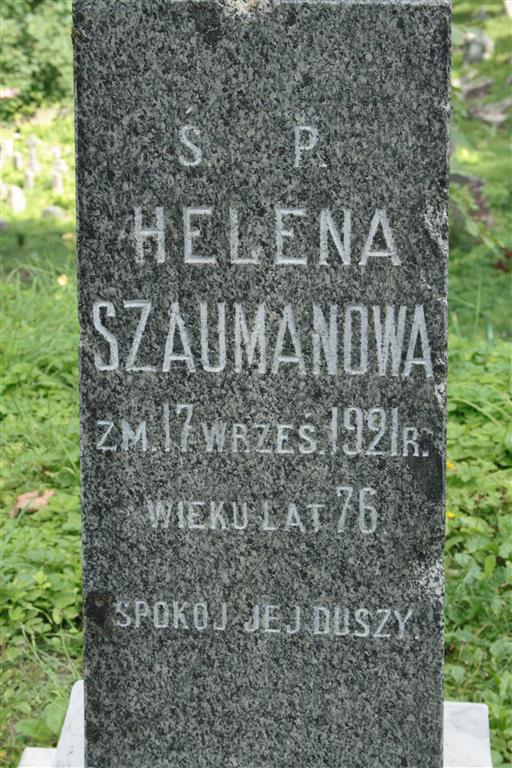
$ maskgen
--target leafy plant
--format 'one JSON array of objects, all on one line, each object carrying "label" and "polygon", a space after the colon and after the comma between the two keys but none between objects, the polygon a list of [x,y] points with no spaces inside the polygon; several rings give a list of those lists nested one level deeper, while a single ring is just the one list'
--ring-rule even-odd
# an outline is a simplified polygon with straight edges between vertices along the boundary
[{"label": "leafy plant", "polygon": [[512,758],[512,675],[509,669],[512,657],[512,527],[510,488],[510,469],[512,462],[512,403],[510,397],[510,348],[506,342],[472,345],[451,336],[450,341],[449,414],[447,451],[446,628],[447,657],[445,670],[447,697],[487,703],[490,707],[495,766],[506,765]]}]

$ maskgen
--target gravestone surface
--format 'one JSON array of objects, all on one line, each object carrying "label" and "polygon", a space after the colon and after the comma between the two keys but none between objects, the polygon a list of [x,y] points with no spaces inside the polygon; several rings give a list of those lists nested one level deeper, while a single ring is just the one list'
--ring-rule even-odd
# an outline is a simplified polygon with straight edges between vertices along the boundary
[{"label": "gravestone surface", "polygon": [[87,768],[285,768],[440,768],[442,764],[442,666],[446,339],[447,165],[450,7],[442,0],[347,0],[327,2],[206,2],[159,0],[74,0],[81,347],[81,397],[85,615],[86,759]]}]

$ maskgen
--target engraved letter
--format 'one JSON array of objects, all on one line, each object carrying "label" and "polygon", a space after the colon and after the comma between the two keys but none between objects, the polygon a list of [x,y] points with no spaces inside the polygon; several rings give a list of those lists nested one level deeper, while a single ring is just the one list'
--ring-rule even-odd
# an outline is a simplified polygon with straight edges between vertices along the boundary
[{"label": "engraved letter", "polygon": [[147,503],[148,512],[151,522],[153,528],[157,529],[160,527],[166,529],[169,527],[170,517],[173,504],[169,502],[157,500],[157,501],[148,500]]},{"label": "engraved letter", "polygon": [[227,623],[227,607],[226,603],[221,603],[221,624],[214,623],[213,627],[214,631],[225,631]]},{"label": "engraved letter", "polygon": [[184,613],[185,608],[187,604],[186,602],[180,605],[178,601],[173,601],[173,625],[175,629],[179,629],[181,627],[185,629],[189,628],[186,621]]},{"label": "engraved letter", "polygon": [[[195,366],[188,338],[186,327],[180,313],[179,303],[171,303],[171,314],[169,328],[165,346],[164,359],[162,370],[167,373],[170,370],[171,362],[175,362],[182,361],[186,362],[188,371],[195,372]],[[183,353],[174,354],[174,340],[176,329],[178,329],[181,343],[183,349]]]},{"label": "engraved letter", "polygon": [[147,441],[146,422],[145,420],[138,425],[135,432],[131,428],[128,422],[124,418],[122,421],[122,449],[127,452],[130,448],[130,442],[134,447],[140,440],[142,444],[142,451],[146,453],[148,445]]},{"label": "engraved letter", "polygon": [[277,251],[276,256],[276,264],[289,265],[307,265],[307,259],[305,256],[295,257],[289,257],[283,256],[283,248],[284,238],[294,238],[294,233],[293,229],[284,229],[283,224],[283,217],[291,215],[303,217],[306,213],[305,209],[300,209],[276,208],[276,247]]},{"label": "engraved letter", "polygon": [[314,606],[313,609],[314,613],[314,617],[313,634],[329,634],[330,616],[330,610],[322,606]]},{"label": "engraved letter", "polygon": [[224,452],[226,426],[226,422],[214,421],[210,427],[206,421],[201,423],[202,430],[206,441],[206,449],[208,453],[219,452],[217,453]]},{"label": "engraved letter", "polygon": [[[427,377],[432,377],[433,373],[430,348],[424,313],[423,305],[416,305],[409,345],[404,368],[404,377],[410,376],[413,365],[424,366]],[[421,358],[414,357],[418,336],[420,337],[421,349]]]},{"label": "engraved letter", "polygon": [[207,525],[200,522],[201,518],[201,511],[196,511],[197,509],[201,510],[205,507],[205,502],[191,501],[187,503],[188,513],[188,526],[189,530],[202,530],[206,529]]},{"label": "engraved letter", "polygon": [[242,502],[241,507],[241,518],[239,518],[238,504],[233,502],[232,504],[233,522],[233,527],[237,530],[245,530],[248,525],[248,507],[246,502]]},{"label": "engraved letter", "polygon": [[119,362],[118,346],[117,341],[114,335],[103,326],[100,313],[102,308],[105,308],[107,317],[115,317],[115,308],[111,302],[96,301],[93,305],[93,316],[94,326],[97,330],[109,344],[110,348],[110,358],[108,363],[105,363],[101,356],[95,352],[95,365],[98,370],[114,370],[118,368]]},{"label": "engraved letter", "polygon": [[349,626],[349,622],[350,614],[349,609],[345,608],[343,610],[343,626],[341,626],[340,615],[340,609],[338,605],[334,609],[334,626],[335,624],[334,634],[337,636],[344,636],[348,635],[350,627]]},{"label": "engraved letter", "polygon": [[162,601],[156,601],[153,607],[153,623],[156,628],[167,628],[169,625],[169,607],[167,603]]},{"label": "engraved letter", "polygon": [[128,309],[133,308],[142,310],[140,319],[133,339],[132,346],[129,353],[126,364],[127,371],[152,371],[156,370],[154,366],[149,365],[145,366],[135,366],[135,361],[141,341],[151,309],[151,302],[144,300],[130,300],[123,302],[123,306]]},{"label": "engraved letter", "polygon": [[409,608],[406,615],[403,619],[399,611],[394,610],[395,618],[396,616],[399,626],[399,638],[402,639],[405,635],[405,626],[407,622],[412,616],[414,612]]},{"label": "engraved letter", "polygon": [[183,452],[187,452],[188,448],[188,441],[190,430],[190,426],[193,414],[193,405],[189,404],[176,404],[176,415],[179,416],[183,410],[186,414],[181,431],[180,444],[180,450]]},{"label": "engraved letter", "polygon": [[376,612],[379,614],[383,614],[383,617],[373,636],[377,638],[389,638],[390,634],[388,633],[382,634],[382,631],[386,625],[388,621],[391,614],[391,610],[387,609],[380,609]]},{"label": "engraved letter", "polygon": [[349,266],[351,263],[351,211],[348,209],[344,209],[344,225],[343,229],[344,239],[342,244],[337,228],[334,223],[330,209],[322,209],[320,216],[320,255],[319,264],[328,266],[328,235],[330,234],[340,257],[344,265]]},{"label": "engraved letter", "polygon": [[156,238],[157,246],[156,263],[165,263],[165,235],[164,214],[163,207],[158,207],[155,209],[156,221],[156,228],[151,228],[143,229],[142,222],[142,211],[141,207],[134,208],[135,220],[136,261],[139,265],[144,263],[144,244],[146,240]]},{"label": "engraved letter", "polygon": [[298,528],[302,534],[306,532],[305,527],[300,517],[297,507],[295,503],[289,503],[285,529],[288,530],[294,527]]},{"label": "engraved letter", "polygon": [[256,632],[259,628],[260,622],[259,609],[259,605],[256,605],[253,610],[252,617],[244,623],[243,627],[245,632]]},{"label": "engraved letter", "polygon": [[367,622],[369,615],[369,611],[363,608],[359,609],[355,612],[355,617],[356,621],[362,629],[362,631],[358,631],[354,633],[354,637],[368,637],[370,632],[369,624]]},{"label": "engraved letter", "polygon": [[[301,156],[303,152],[312,150],[316,145],[318,141],[318,129],[314,127],[302,125],[298,125],[294,127],[295,141],[295,148],[294,167],[299,169],[301,162]],[[308,134],[308,139],[304,143],[302,140],[302,134]]]},{"label": "engraved letter", "polygon": [[263,626],[263,631],[270,633],[280,633],[281,629],[271,626],[271,623],[277,621],[278,617],[273,613],[278,610],[279,610],[280,606],[278,605],[264,605]]},{"label": "engraved letter", "polygon": [[[366,373],[368,365],[368,315],[367,308],[362,305],[347,306],[344,324],[344,368],[345,372],[353,375],[360,375]],[[352,343],[353,339],[352,316],[355,312],[360,315],[360,341],[359,360],[356,366],[352,366]]]},{"label": "engraved letter", "polygon": [[286,627],[286,631],[288,635],[293,635],[300,631],[301,625],[301,610],[300,606],[295,606],[295,626],[287,625]]},{"label": "engraved letter", "polygon": [[224,502],[222,501],[218,504],[212,500],[210,503],[210,514],[209,527],[213,530],[217,530],[217,522],[221,530],[225,530],[227,526],[226,520],[223,515],[224,509]]},{"label": "engraved letter", "polygon": [[320,375],[321,359],[321,352],[323,351],[327,364],[327,370],[330,375],[335,375],[337,370],[337,305],[334,304],[330,305],[330,311],[329,330],[328,330],[323,312],[321,308],[318,304],[313,304],[313,375]]},{"label": "engraved letter", "polygon": [[230,221],[230,251],[231,263],[236,264],[258,264],[259,261],[256,250],[251,250],[252,258],[239,258],[239,224],[238,209],[230,207],[229,211]]},{"label": "engraved letter", "polygon": [[208,306],[206,302],[200,302],[200,308],[201,330],[201,348],[203,369],[208,372],[217,373],[223,371],[226,365],[226,342],[225,319],[225,303],[218,303],[218,356],[219,360],[216,366],[210,364],[208,349]]},{"label": "engraved letter", "polygon": [[258,308],[252,331],[249,333],[246,320],[242,306],[236,302],[235,307],[235,327],[234,331],[235,339],[235,370],[238,374],[242,372],[242,339],[245,346],[247,357],[247,365],[252,366],[257,345],[259,348],[259,355],[258,372],[264,374],[266,371],[266,348],[265,325],[265,303],[260,304]]},{"label": "engraved letter", "polygon": [[105,441],[112,430],[114,426],[114,422],[108,421],[100,420],[96,422],[97,426],[104,427],[108,427],[97,442],[96,447],[97,450],[106,451],[116,451],[118,446],[114,445],[105,445]]},{"label": "engraved letter", "polygon": [[398,323],[395,322],[395,305],[386,305],[386,317],[383,331],[381,319],[381,310],[379,306],[374,305],[373,310],[378,366],[378,372],[381,377],[387,375],[388,362],[390,351],[392,364],[391,369],[391,375],[398,376],[400,366],[404,336],[406,313],[408,309],[404,306],[400,306],[398,318]]},{"label": "engraved letter", "polygon": [[208,608],[206,603],[203,602],[194,604],[193,609],[193,621],[195,629],[199,631],[203,631],[207,629],[208,623]]},{"label": "engraved letter", "polygon": [[193,254],[193,240],[197,238],[200,234],[200,230],[191,226],[191,220],[192,216],[212,216],[212,207],[197,207],[199,208],[183,207],[183,214],[184,244],[184,262],[187,264],[217,264],[215,257],[199,256]]},{"label": "engraved letter", "polygon": [[149,606],[147,602],[143,600],[135,600],[135,627],[139,629],[141,622],[141,618],[149,616]]},{"label": "engraved letter", "polygon": [[120,601],[116,603],[116,617],[119,613],[126,621],[122,622],[117,618],[117,626],[123,628],[127,627],[131,625],[131,619],[128,613],[123,610],[124,607],[128,608],[130,602],[126,601]]},{"label": "engraved letter", "polygon": [[180,132],[180,139],[183,144],[190,152],[193,156],[193,159],[187,158],[180,154],[179,159],[180,164],[186,167],[194,167],[200,164],[202,159],[202,152],[201,148],[192,142],[190,136],[193,133],[198,140],[200,137],[200,133],[199,129],[191,125],[186,125],[181,127]]},{"label": "engraved letter", "polygon": [[[390,258],[393,266],[399,266],[401,262],[396,249],[392,232],[385,210],[376,210],[370,226],[370,230],[360,261],[361,266],[367,265],[368,259],[373,257],[378,258]],[[372,250],[373,242],[380,223],[387,249],[383,251]]]},{"label": "engraved letter", "polygon": [[[272,373],[278,373],[280,364],[284,363],[297,364],[301,375],[305,375],[306,373],[301,343],[297,332],[293,315],[292,304],[287,304],[283,310],[283,314],[279,329],[273,358]],[[285,336],[288,329],[291,343],[293,347],[293,354],[284,354],[285,340]]]}]

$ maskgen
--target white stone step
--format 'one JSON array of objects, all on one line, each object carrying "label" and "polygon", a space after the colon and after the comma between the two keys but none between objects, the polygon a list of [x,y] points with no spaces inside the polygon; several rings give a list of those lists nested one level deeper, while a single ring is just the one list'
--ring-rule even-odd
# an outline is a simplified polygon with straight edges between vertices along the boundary
[{"label": "white stone step", "polygon": [[20,768],[54,768],[56,752],[56,749],[34,748],[26,748],[23,753],[19,767]]}]

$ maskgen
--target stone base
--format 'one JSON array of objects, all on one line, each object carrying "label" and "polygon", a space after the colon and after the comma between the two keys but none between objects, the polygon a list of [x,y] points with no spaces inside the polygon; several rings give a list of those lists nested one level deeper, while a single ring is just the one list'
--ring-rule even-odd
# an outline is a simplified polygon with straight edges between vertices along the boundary
[{"label": "stone base", "polygon": [[[453,702],[445,702],[444,715],[444,768],[492,768],[488,715],[488,707],[484,704],[477,704]],[[38,749],[28,748],[24,751],[19,768],[84,768],[84,700],[83,681],[79,681],[73,687],[68,709],[57,749]]]},{"label": "stone base", "polygon": [[57,749],[40,749],[28,748],[24,750],[19,768],[84,768],[84,688],[83,681],[78,681],[73,686],[67,711]]},{"label": "stone base", "polygon": [[23,753],[19,767],[20,768],[53,768],[55,761],[56,751],[55,749],[35,748],[26,748]]}]

